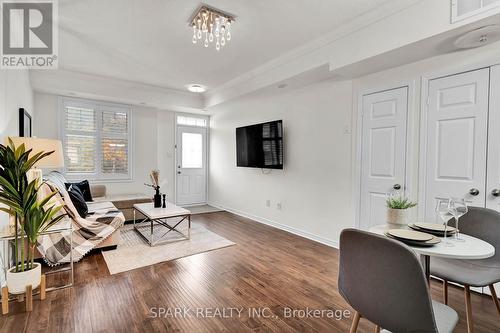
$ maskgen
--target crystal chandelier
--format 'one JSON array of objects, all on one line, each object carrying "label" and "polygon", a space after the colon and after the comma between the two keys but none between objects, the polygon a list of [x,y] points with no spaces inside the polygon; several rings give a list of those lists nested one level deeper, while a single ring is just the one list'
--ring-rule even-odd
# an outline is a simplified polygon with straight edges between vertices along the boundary
[{"label": "crystal chandelier", "polygon": [[194,14],[189,23],[193,30],[192,40],[193,44],[202,43],[206,47],[215,42],[215,47],[218,52],[227,42],[231,40],[231,25],[236,20],[234,16],[203,4]]}]

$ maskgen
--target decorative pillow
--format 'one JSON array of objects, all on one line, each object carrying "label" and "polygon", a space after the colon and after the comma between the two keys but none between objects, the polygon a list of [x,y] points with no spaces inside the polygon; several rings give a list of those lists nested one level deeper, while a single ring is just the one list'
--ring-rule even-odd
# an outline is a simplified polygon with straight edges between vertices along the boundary
[{"label": "decorative pillow", "polygon": [[78,187],[81,192],[85,201],[88,202],[94,201],[91,194],[90,187],[88,180],[85,180],[80,182],[74,183],[65,183],[65,184],[67,191],[70,187],[71,186]]},{"label": "decorative pillow", "polygon": [[70,185],[70,186],[67,191],[72,202],[78,212],[78,214],[83,218],[87,217],[88,211],[88,207],[83,196],[83,194],[80,189],[76,186]]}]

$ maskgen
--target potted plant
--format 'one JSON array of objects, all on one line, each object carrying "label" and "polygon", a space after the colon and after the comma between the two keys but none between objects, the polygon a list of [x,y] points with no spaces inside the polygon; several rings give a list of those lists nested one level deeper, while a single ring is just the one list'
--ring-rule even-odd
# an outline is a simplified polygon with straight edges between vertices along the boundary
[{"label": "potted plant", "polygon": [[26,286],[31,285],[34,290],[40,284],[41,274],[41,265],[34,262],[34,255],[37,238],[42,232],[62,219],[64,215],[55,216],[63,206],[52,204],[51,200],[57,192],[51,192],[44,199],[38,200],[38,192],[41,185],[37,179],[29,181],[26,173],[39,161],[53,152],[40,152],[30,157],[32,150],[26,150],[24,144],[16,148],[11,139],[6,147],[0,144],[0,203],[4,205],[0,210],[14,216],[14,266],[7,271],[7,286],[11,294],[19,294],[25,292]]},{"label": "potted plant", "polygon": [[408,215],[407,212],[409,208],[415,207],[418,203],[413,202],[407,198],[400,195],[396,195],[394,196],[389,196],[386,201],[387,208],[387,223],[405,225],[403,224],[407,224],[407,219]]}]

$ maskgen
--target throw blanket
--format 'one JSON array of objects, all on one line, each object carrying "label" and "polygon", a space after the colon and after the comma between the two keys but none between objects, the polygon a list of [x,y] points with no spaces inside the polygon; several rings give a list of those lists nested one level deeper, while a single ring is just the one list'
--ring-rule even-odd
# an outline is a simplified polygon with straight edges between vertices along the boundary
[{"label": "throw blanket", "polygon": [[[54,196],[54,201],[48,205],[64,205],[64,209],[61,209],[60,214],[67,214],[59,223],[51,228],[57,228],[57,225],[67,225],[69,219],[72,223],[73,259],[74,262],[78,261],[91,250],[123,225],[125,219],[122,213],[118,210],[110,203],[107,205],[101,205],[95,212],[84,219],[80,217],[69,196],[66,190],[62,190],[50,182],[46,182],[40,189],[42,196],[59,189],[59,193]],[[59,264],[70,262],[71,238],[69,232],[64,232],[39,236],[37,247],[46,262],[49,266],[55,266]]]}]

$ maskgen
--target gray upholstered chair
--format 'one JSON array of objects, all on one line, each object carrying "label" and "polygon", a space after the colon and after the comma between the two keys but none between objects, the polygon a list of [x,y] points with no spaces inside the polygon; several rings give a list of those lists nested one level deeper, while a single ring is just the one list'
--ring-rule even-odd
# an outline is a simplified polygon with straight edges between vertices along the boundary
[{"label": "gray upholstered chair", "polygon": [[362,317],[389,331],[401,333],[410,332],[431,332],[448,333],[452,332],[458,320],[458,315],[454,310],[445,305],[431,300],[422,267],[415,253],[407,246],[397,241],[385,237],[354,229],[345,229],[340,235],[340,255],[338,288],[345,300],[356,310],[350,332],[356,332],[359,319]]},{"label": "gray upholstered chair", "polygon": [[495,305],[500,316],[500,304],[494,289],[493,284],[500,281],[500,213],[494,210],[476,207],[469,207],[469,212],[460,218],[460,232],[483,240],[493,245],[496,250],[494,256],[486,259],[476,260],[456,260],[432,257],[430,266],[432,275],[443,279],[444,302],[447,304],[448,286],[448,282],[454,282],[463,285],[465,294],[468,332],[473,332],[473,323],[471,305],[470,287],[484,287],[489,286]]}]

